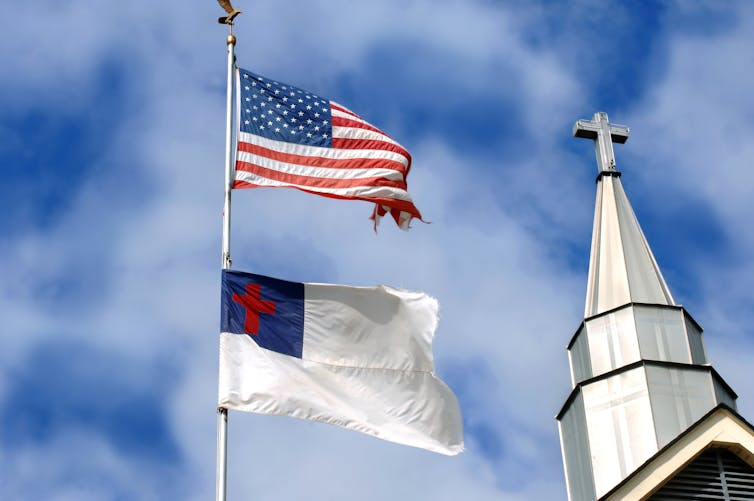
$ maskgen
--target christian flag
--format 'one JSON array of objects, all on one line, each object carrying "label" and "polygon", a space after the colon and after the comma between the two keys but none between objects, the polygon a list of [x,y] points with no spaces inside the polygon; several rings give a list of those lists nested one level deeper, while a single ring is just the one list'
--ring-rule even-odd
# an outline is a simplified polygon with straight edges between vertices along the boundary
[{"label": "christian flag", "polygon": [[406,178],[412,165],[409,152],[386,134],[343,106],[299,88],[262,77],[243,69],[238,69],[239,123],[235,178],[232,188],[288,187],[332,198],[364,200],[376,203],[372,218],[376,226],[383,215],[390,213],[401,229],[408,229],[411,219],[422,218],[407,191]]},{"label": "christian flag", "polygon": [[354,287],[325,284],[296,283],[258,275],[226,270],[222,279],[219,397],[219,406],[242,411],[281,415],[333,424],[395,442],[454,456],[463,450],[462,418],[455,395],[434,373],[431,342],[438,322],[438,306],[436,300],[424,294],[387,287]]}]

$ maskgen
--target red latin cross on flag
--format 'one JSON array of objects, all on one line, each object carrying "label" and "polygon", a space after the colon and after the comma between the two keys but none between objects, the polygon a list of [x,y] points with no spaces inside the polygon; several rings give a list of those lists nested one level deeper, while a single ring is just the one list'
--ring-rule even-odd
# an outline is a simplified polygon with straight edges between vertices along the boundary
[{"label": "red latin cross on flag", "polygon": [[304,335],[304,304],[305,288],[303,283],[287,281],[265,276],[223,269],[222,279],[221,332],[247,335],[261,348],[298,358],[302,358]]},{"label": "red latin cross on flag", "polygon": [[254,335],[258,334],[259,328],[259,315],[263,313],[273,315],[275,314],[276,304],[274,301],[265,301],[261,299],[261,287],[259,284],[249,283],[246,286],[246,295],[241,295],[237,293],[233,293],[232,300],[246,309],[244,325],[244,329],[246,333]]}]

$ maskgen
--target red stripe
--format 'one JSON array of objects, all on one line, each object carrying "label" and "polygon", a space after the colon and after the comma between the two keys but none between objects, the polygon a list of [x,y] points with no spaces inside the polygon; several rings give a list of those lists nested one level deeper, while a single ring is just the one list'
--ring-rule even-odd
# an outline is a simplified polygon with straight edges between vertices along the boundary
[{"label": "red stripe", "polygon": [[[292,186],[271,186],[259,185],[243,181],[235,180],[232,186],[233,189],[256,188],[293,188],[301,191],[335,199],[348,200],[360,200],[374,203],[380,206],[384,205],[396,210],[406,212],[421,220],[421,214],[412,202],[382,197],[347,196],[320,192]],[[380,210],[381,215],[384,215],[384,211]]]},{"label": "red stripe", "polygon": [[236,163],[236,169],[242,171],[252,173],[262,177],[280,182],[291,184],[302,185],[314,188],[333,188],[337,189],[363,187],[391,187],[406,190],[406,184],[404,180],[397,181],[386,179],[382,177],[374,177],[354,179],[335,179],[296,175],[282,172],[239,160]]},{"label": "red stripe", "polygon": [[368,130],[390,137],[387,134],[372,125],[341,117],[331,116],[332,126],[337,126],[350,127]]},{"label": "red stripe", "polygon": [[332,102],[330,102],[330,104],[331,108],[336,110],[350,115],[359,119],[363,120],[363,118],[358,115],[350,110],[343,107]]},{"label": "red stripe", "polygon": [[409,166],[410,168],[411,157],[407,150],[396,144],[383,141],[363,139],[337,138],[332,138],[332,144],[333,148],[344,149],[366,149],[390,151],[398,153],[406,157],[409,161]]},{"label": "red stripe", "polygon": [[406,168],[403,164],[394,160],[370,158],[336,159],[331,159],[319,157],[314,157],[281,152],[251,143],[243,142],[239,141],[238,150],[265,157],[278,161],[293,164],[315,167],[323,167],[337,169],[390,169],[399,172],[405,176]]}]

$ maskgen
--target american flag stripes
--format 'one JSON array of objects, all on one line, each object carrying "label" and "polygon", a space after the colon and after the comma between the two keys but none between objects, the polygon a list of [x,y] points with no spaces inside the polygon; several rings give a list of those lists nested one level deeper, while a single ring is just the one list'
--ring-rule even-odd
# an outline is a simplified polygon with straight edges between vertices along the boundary
[{"label": "american flag stripes", "polygon": [[389,213],[401,229],[408,229],[410,221],[421,216],[407,191],[406,178],[411,166],[411,154],[386,134],[343,106],[298,88],[262,77],[246,70],[238,69],[239,122],[236,167],[233,188],[288,187],[332,198],[362,200],[376,203],[372,218],[376,227],[381,217]]}]

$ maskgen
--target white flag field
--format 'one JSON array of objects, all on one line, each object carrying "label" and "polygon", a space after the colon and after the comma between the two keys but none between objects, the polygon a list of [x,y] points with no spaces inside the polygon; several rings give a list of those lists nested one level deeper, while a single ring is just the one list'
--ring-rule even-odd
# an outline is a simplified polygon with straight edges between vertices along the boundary
[{"label": "white flag field", "polygon": [[428,295],[384,286],[368,287],[298,283],[229,270],[223,272],[222,323],[220,344],[219,406],[235,410],[278,415],[329,423],[391,441],[453,456],[463,450],[462,418],[456,396],[434,373],[432,342],[438,323],[438,302]]}]

